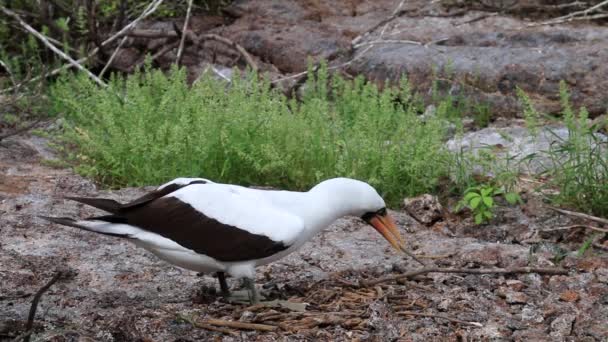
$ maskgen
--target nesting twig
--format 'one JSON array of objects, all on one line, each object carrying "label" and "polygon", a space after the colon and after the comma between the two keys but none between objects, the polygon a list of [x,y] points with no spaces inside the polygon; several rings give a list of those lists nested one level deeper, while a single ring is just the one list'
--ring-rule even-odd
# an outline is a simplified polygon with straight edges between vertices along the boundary
[{"label": "nesting twig", "polygon": [[34,297],[31,304],[25,329],[25,333],[18,337],[25,342],[29,342],[31,334],[33,330],[33,326],[36,312],[37,310],[38,304],[43,294],[64,274],[60,271],[57,271],[55,275],[41,288],[37,292]]},{"label": "nesting twig", "polygon": [[577,225],[573,225],[555,228],[549,229],[541,230],[541,232],[548,232],[553,231],[566,230],[580,228],[584,228],[600,232],[607,233],[608,233],[608,229],[605,229],[589,225],[575,224]]},{"label": "nesting twig", "polygon": [[608,225],[608,219],[606,219],[586,214],[567,210],[562,209],[550,206],[547,207],[562,214],[563,214],[576,217],[585,219]]},{"label": "nesting twig", "polygon": [[277,326],[265,324],[251,323],[236,321],[232,321],[217,319],[207,319],[202,322],[203,323],[215,326],[232,328],[236,329],[245,330],[252,330],[263,331],[268,332],[277,330],[278,328]]},{"label": "nesting twig", "polygon": [[406,279],[430,273],[452,273],[475,274],[509,274],[532,273],[555,275],[568,275],[568,270],[557,268],[545,268],[523,267],[505,268],[483,269],[450,268],[428,267],[393,276],[388,276],[373,280],[367,281],[360,281],[360,286],[367,287],[374,286],[381,283]]},{"label": "nesting twig", "polygon": [[181,59],[184,47],[185,40],[187,35],[183,34],[183,33],[187,31],[189,21],[191,13],[191,9],[193,2],[193,0],[188,0],[188,5],[186,15],[183,26],[182,33],[179,45],[176,59],[176,63],[178,66],[181,62]]},{"label": "nesting twig", "polygon": [[458,319],[445,315],[439,314],[423,313],[408,311],[400,311],[395,313],[398,315],[402,315],[415,316],[423,317],[438,318],[450,321],[451,322],[463,324],[481,328],[483,326],[481,323],[477,322],[471,322]]},{"label": "nesting twig", "polygon": [[217,327],[212,325],[196,321],[190,317],[183,315],[178,315],[178,318],[182,320],[187,322],[193,326],[197,328],[213,331],[219,332],[230,335],[234,336],[238,336],[238,333],[232,330],[225,328],[221,327]]},{"label": "nesting twig", "polygon": [[21,19],[19,15],[3,6],[0,6],[0,11],[13,18],[26,30],[32,34],[42,42],[46,46],[50,49],[56,54],[70,63],[71,65],[84,72],[92,79],[101,86],[107,86],[105,83],[90,71],[82,66],[80,63],[69,56],[59,49],[47,39],[47,37],[42,34]]}]

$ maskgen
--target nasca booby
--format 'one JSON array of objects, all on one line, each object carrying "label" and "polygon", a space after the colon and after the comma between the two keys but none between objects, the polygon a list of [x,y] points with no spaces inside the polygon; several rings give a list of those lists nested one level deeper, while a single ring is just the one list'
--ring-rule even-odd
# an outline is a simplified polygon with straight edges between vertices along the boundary
[{"label": "nasca booby", "polygon": [[362,181],[346,178],[335,178],[324,181],[305,192],[254,189],[236,185],[215,183],[201,178],[178,178],[131,202],[123,204],[110,199],[74,197],[65,197],[106,211],[111,215],[98,216],[77,220],[59,217],[42,217],[52,222],[111,236],[124,238],[149,251],[165,261],[186,269],[204,273],[217,273],[223,292],[227,291],[224,272],[236,278],[243,278],[250,292],[250,301],[256,304],[259,300],[254,284],[256,266],[267,264],[279,259],[295,251],[318,232],[343,216],[358,216],[372,226],[396,249],[404,251],[404,242],[392,218],[387,212],[385,202],[373,187]]}]

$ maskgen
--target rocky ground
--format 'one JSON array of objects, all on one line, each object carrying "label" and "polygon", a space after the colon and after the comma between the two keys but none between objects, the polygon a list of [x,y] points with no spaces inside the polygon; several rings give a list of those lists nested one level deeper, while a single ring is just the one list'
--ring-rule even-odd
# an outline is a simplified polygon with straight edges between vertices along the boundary
[{"label": "rocky ground", "polygon": [[[282,308],[256,307],[227,303],[215,293],[216,279],[173,267],[125,241],[50,224],[35,217],[39,215],[82,217],[94,213],[89,208],[61,199],[61,195],[104,196],[124,201],[137,197],[149,189],[100,190],[90,181],[67,170],[43,166],[40,161],[54,157],[40,137],[11,137],[0,144],[0,340],[11,340],[23,333],[34,294],[60,270],[65,273],[41,298],[34,323],[35,341],[173,341],[220,340],[224,341],[321,340],[423,341],[434,340],[467,341],[471,340],[604,341],[608,338],[608,256],[605,250],[593,248],[580,258],[575,252],[589,235],[583,228],[542,232],[548,229],[571,225],[572,220],[547,209],[533,193],[524,194],[525,205],[503,209],[491,225],[475,226],[469,219],[438,211],[439,221],[424,226],[404,211],[393,212],[412,251],[427,263],[443,267],[481,268],[526,266],[567,269],[568,275],[541,275],[534,273],[494,275],[430,273],[407,280],[386,282],[367,287],[359,283],[418,269],[419,265],[393,251],[379,235],[356,219],[340,220],[289,257],[259,269],[257,282],[270,296],[308,304],[305,313]],[[252,331],[223,326],[226,321],[263,324]],[[424,317],[419,314],[444,315],[452,321],[437,317]],[[228,279],[234,290],[241,286],[234,279]],[[413,204],[413,215],[420,215]]]},{"label": "rocky ground", "polygon": [[[275,81],[305,70],[308,57],[315,61],[326,59],[332,67],[347,77],[362,75],[381,84],[407,76],[418,93],[429,98],[436,89],[440,93],[466,97],[470,103],[489,107],[495,117],[514,117],[522,114],[516,94],[516,85],[526,91],[541,111],[556,112],[560,111],[559,83],[562,79],[571,90],[571,99],[576,107],[585,106],[593,116],[605,114],[608,101],[608,48],[608,28],[603,21],[563,21],[550,25],[542,25],[547,21],[588,8],[592,4],[585,2],[534,0],[494,1],[359,0],[341,1],[317,0],[249,0],[232,2],[220,16],[197,14],[192,17],[189,27],[196,34],[215,34],[239,44],[248,52],[259,69]],[[183,27],[183,18],[172,21],[147,21],[137,29],[173,33],[172,37],[151,39],[136,33],[124,45],[112,65],[117,70],[131,72],[135,66],[141,65],[146,54],[154,55],[154,65],[167,68],[176,60],[176,49],[164,49],[168,45],[177,43],[174,26]],[[245,59],[232,47],[212,39],[203,39],[200,45],[187,43],[182,62],[188,69],[191,81],[202,73],[228,66],[246,67]],[[276,84],[287,90],[293,89],[296,77]]]}]

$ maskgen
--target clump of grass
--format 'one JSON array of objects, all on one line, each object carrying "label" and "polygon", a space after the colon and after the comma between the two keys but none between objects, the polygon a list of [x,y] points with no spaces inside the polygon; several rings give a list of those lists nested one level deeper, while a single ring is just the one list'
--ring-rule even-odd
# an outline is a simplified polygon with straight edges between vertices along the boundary
[{"label": "clump of grass", "polygon": [[568,90],[564,82],[560,82],[560,95],[562,106],[563,121],[569,132],[567,139],[563,139],[556,135],[557,143],[552,145],[549,150],[545,151],[554,166],[551,175],[551,185],[559,189],[559,193],[552,197],[554,204],[569,206],[585,212],[604,217],[608,217],[608,175],[608,141],[597,134],[588,122],[588,112],[583,106],[576,115],[570,103]]},{"label": "clump of grass", "polygon": [[307,189],[323,179],[340,176],[355,178],[371,182],[393,206],[404,197],[434,191],[439,179],[447,174],[448,153],[443,146],[445,122],[439,117],[420,119],[406,80],[398,87],[388,87],[381,91],[374,85],[358,78],[353,81],[328,76],[325,66],[307,81],[302,102],[291,100],[272,90],[268,83],[251,73],[243,79],[236,78],[227,87],[210,78],[203,78],[191,87],[186,84],[184,70],[173,69],[168,75],[156,70],[135,73],[126,78],[112,77],[107,88],[101,89],[81,75],[64,77],[50,90],[55,112],[64,114],[65,124],[60,137],[67,149],[67,158],[76,164],[76,170],[111,187],[158,184],[179,176],[201,176],[219,181],[249,185],[268,185],[291,189]]}]

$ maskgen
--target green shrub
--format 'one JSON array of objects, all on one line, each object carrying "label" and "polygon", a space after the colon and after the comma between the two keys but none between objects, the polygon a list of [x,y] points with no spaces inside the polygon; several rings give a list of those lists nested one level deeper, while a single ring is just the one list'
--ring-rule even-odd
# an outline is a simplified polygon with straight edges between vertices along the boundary
[{"label": "green shrub", "polygon": [[167,75],[155,70],[136,73],[124,79],[113,76],[107,89],[101,89],[84,76],[64,76],[50,91],[55,111],[66,116],[61,140],[69,146],[67,156],[79,172],[112,187],[131,185],[158,184],[179,176],[201,176],[219,181],[247,185],[268,185],[291,189],[307,189],[323,179],[340,176],[362,179],[377,187],[389,202],[395,204],[404,196],[434,191],[440,177],[446,176],[448,153],[443,149],[444,121],[437,117],[420,120],[406,81],[399,87],[388,87],[383,91],[359,78],[350,82],[335,76],[329,81],[325,66],[304,85],[305,92],[301,102],[290,100],[271,89],[268,83],[251,74],[226,86],[210,78],[203,78],[191,87],[187,86],[183,70],[173,70]]}]

